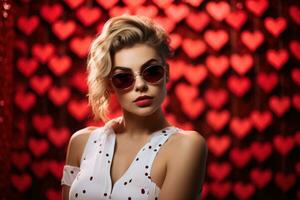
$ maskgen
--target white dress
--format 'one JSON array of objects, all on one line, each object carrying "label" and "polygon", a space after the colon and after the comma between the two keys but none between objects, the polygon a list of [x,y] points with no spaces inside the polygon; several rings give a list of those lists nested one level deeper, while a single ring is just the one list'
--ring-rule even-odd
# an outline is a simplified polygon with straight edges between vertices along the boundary
[{"label": "white dress", "polygon": [[172,134],[179,133],[181,129],[174,126],[169,126],[157,131],[153,132],[149,140],[139,151],[125,173],[117,180],[112,189],[112,184],[110,174],[111,164],[114,152],[116,137],[114,130],[111,126],[113,121],[111,120],[102,127],[100,127],[94,130],[89,137],[82,156],[80,168],[74,166],[66,165],[64,167],[63,176],[60,184],[70,185],[69,200],[102,200],[106,199],[119,200],[157,200],[160,189],[151,179],[151,175],[150,175],[152,164],[160,148]]}]

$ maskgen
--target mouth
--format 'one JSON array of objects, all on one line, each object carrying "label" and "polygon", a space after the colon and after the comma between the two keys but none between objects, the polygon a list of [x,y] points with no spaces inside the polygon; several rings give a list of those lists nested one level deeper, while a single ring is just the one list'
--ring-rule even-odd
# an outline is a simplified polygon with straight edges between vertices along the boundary
[{"label": "mouth", "polygon": [[146,96],[141,96],[134,100],[133,102],[143,101],[146,100],[150,100],[154,98],[149,96],[148,96],[144,95]]}]

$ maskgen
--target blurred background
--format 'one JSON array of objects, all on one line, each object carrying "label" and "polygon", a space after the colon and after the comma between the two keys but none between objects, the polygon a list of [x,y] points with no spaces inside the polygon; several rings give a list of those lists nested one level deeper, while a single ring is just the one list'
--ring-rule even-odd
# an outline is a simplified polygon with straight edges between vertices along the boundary
[{"label": "blurred background", "polygon": [[[0,199],[44,199],[55,200],[61,198],[61,189],[60,182],[69,138],[75,131],[90,125],[102,126],[104,122],[93,122],[91,111],[87,104],[86,61],[89,45],[96,33],[100,32],[105,21],[111,17],[125,13],[149,16],[164,27],[171,37],[171,45],[175,52],[175,57],[169,60],[171,75],[168,85],[168,95],[162,106],[169,121],[180,128],[197,130],[205,137],[209,148],[206,175],[201,199],[240,199],[283,200],[300,199],[299,177],[300,173],[299,148],[300,142],[300,38],[300,2],[296,0],[182,0],[55,0],[1,0],[0,43],[0,174]],[[110,117],[115,117],[121,114],[119,106],[112,97]]]}]

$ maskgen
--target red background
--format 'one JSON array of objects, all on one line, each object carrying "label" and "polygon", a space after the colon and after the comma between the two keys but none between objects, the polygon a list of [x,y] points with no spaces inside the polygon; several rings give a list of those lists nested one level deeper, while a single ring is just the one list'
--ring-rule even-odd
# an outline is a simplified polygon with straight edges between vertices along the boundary
[{"label": "red background", "polygon": [[[182,1],[166,0],[162,1],[130,0],[80,0],[42,1],[24,0],[14,1],[2,0],[1,5],[1,25],[0,68],[1,86],[0,101],[1,147],[0,151],[1,171],[1,196],[11,199],[60,199],[60,180],[65,159],[66,147],[71,134],[84,127],[93,124],[101,126],[103,122],[93,122],[86,98],[86,55],[91,40],[109,17],[124,13],[148,15],[166,28],[171,36],[175,57],[169,60],[171,75],[171,79],[168,85],[168,96],[163,104],[163,109],[169,121],[180,128],[197,130],[205,137],[209,148],[206,176],[202,195],[203,199],[296,199],[300,199],[299,179],[300,169],[299,155],[300,135],[299,121],[300,101],[300,42],[299,38],[300,6],[298,1],[239,0],[221,1],[187,0]],[[112,100],[110,117],[118,116],[120,111],[116,102]]]}]

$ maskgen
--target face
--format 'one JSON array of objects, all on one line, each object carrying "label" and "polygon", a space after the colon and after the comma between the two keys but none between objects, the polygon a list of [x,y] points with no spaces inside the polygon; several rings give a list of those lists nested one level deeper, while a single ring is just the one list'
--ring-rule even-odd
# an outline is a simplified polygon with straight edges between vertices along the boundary
[{"label": "face", "polygon": [[[124,112],[129,112],[136,115],[142,116],[146,116],[150,115],[160,108],[160,106],[164,99],[166,94],[166,83],[168,75],[168,67],[162,63],[162,61],[155,50],[155,49],[145,44],[137,44],[132,47],[122,49],[116,52],[113,59],[114,66],[111,72],[111,76],[121,73],[127,73],[133,75],[133,79],[135,79],[131,85],[129,84],[127,88],[123,89],[117,88],[112,79],[110,81],[111,89],[116,96]],[[141,102],[134,102],[139,96],[143,96],[146,95],[152,97],[152,99]],[[161,78],[157,79],[158,71],[162,74]],[[125,80],[129,79],[125,75]],[[156,68],[151,68],[152,66],[156,66]],[[158,67],[161,66],[162,68]]]}]

